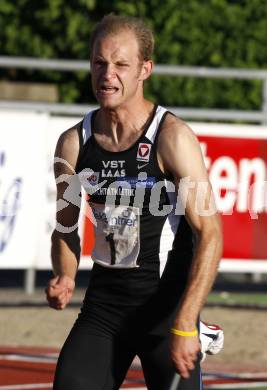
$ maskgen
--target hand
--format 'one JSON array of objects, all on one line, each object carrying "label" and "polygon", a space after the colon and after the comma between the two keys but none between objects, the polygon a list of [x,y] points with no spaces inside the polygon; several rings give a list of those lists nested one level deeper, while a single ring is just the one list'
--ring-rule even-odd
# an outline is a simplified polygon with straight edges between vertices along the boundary
[{"label": "hand", "polygon": [[57,310],[63,310],[70,301],[75,287],[75,281],[70,277],[65,275],[60,277],[58,276],[50,280],[49,284],[45,291],[46,291],[46,296],[49,306]]},{"label": "hand", "polygon": [[189,337],[185,337],[172,334],[171,339],[171,344],[170,348],[171,352],[171,358],[174,364],[175,368],[182,378],[189,378],[190,374],[190,371],[194,369],[196,361],[200,352],[200,344],[198,336]]}]

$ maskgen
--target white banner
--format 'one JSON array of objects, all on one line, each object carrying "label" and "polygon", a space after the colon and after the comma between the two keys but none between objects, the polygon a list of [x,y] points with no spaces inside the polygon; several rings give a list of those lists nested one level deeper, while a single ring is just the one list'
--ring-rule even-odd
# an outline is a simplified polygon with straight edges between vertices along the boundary
[{"label": "white banner", "polygon": [[46,174],[43,143],[44,130],[47,125],[48,115],[13,111],[0,111],[0,118],[1,123],[0,130],[0,268],[12,269],[13,268],[29,268],[33,267],[35,263],[43,220],[42,215],[42,209],[46,203],[44,181]]}]

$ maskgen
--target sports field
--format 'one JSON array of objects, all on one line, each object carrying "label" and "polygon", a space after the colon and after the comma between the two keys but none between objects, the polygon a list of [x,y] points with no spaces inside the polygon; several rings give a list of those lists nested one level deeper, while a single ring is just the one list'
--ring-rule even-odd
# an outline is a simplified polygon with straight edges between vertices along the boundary
[{"label": "sports field", "polygon": [[[62,312],[53,311],[47,307],[42,289],[36,291],[35,295],[30,298],[25,295],[22,290],[16,290],[0,289],[0,390],[51,389],[56,360],[59,349],[62,344],[78,313],[83,294],[82,290],[76,292],[72,306]],[[228,292],[212,294],[209,298],[210,305],[203,310],[203,319],[220,324],[225,329],[225,346],[223,351],[215,356],[209,356],[203,366],[204,389],[256,389],[267,390],[267,357],[264,345],[267,338],[265,305],[266,299],[263,294],[233,294]],[[140,367],[136,361],[121,389],[146,389]]]},{"label": "sports field", "polygon": [[[42,389],[51,389],[54,371],[58,353],[55,349],[35,348],[16,348],[0,348],[0,390],[24,390],[29,389],[33,390]],[[267,373],[235,373],[219,371],[221,372],[207,372],[203,368],[204,389],[256,389],[267,390]],[[127,389],[131,390],[138,389],[146,389],[141,368],[139,362],[135,361],[128,373],[127,377],[120,389]]]}]

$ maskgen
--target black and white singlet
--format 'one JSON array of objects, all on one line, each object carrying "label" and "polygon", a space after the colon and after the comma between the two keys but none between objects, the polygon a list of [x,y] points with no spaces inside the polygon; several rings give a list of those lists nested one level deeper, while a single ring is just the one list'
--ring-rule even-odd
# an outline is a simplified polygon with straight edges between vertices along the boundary
[{"label": "black and white singlet", "polygon": [[148,390],[202,390],[202,384],[199,360],[190,375],[190,379],[182,379],[179,384],[170,353],[170,332],[180,299],[184,291],[192,260],[193,248],[192,233],[184,217],[175,213],[176,194],[173,181],[160,170],[157,160],[157,138],[163,121],[167,111],[161,107],[155,107],[152,118],[140,137],[129,149],[119,152],[112,152],[105,150],[97,143],[93,132],[95,111],[85,116],[80,131],[80,150],[76,170],[85,189],[89,194],[89,201],[95,220],[95,245],[92,255],[94,262],[89,284],[80,313],[60,353],[55,375],[53,390],[119,390],[130,365],[136,355],[140,358]]},{"label": "black and white singlet", "polygon": [[[135,304],[139,301],[144,301],[149,294],[153,293],[158,288],[162,275],[169,290],[172,284],[179,282],[179,274],[185,285],[188,270],[191,264],[193,249],[193,241],[192,232],[183,215],[178,215],[177,208],[177,195],[173,180],[162,172],[157,162],[157,141],[161,126],[168,111],[160,106],[155,106],[152,117],[138,140],[127,150],[116,152],[107,151],[98,144],[94,136],[94,119],[96,111],[89,112],[84,118],[80,132],[80,150],[76,170],[79,175],[81,183],[90,197],[89,201],[94,217],[95,245],[92,255],[92,259],[95,263],[91,282],[95,288],[90,290],[93,298],[104,301],[115,298],[126,304]],[[98,279],[94,282],[95,273]]]}]

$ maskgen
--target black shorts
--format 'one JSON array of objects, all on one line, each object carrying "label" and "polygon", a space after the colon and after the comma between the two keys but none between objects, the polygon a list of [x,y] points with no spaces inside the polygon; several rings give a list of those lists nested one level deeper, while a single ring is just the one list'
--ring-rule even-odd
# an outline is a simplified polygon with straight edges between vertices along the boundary
[{"label": "black shorts", "polygon": [[[115,390],[119,389],[135,356],[139,356],[142,366],[146,383],[148,390],[173,390],[172,383],[176,374],[170,356],[169,348],[170,336],[169,328],[173,319],[173,315],[166,316],[166,312],[162,315],[163,307],[157,305],[156,295],[144,304],[139,306],[109,303],[91,301],[89,288],[80,314],[69,335],[60,353],[56,370],[53,390]],[[198,390],[202,388],[202,381],[199,361],[191,374],[190,378],[186,380],[182,379],[176,389],[183,390]]]}]

